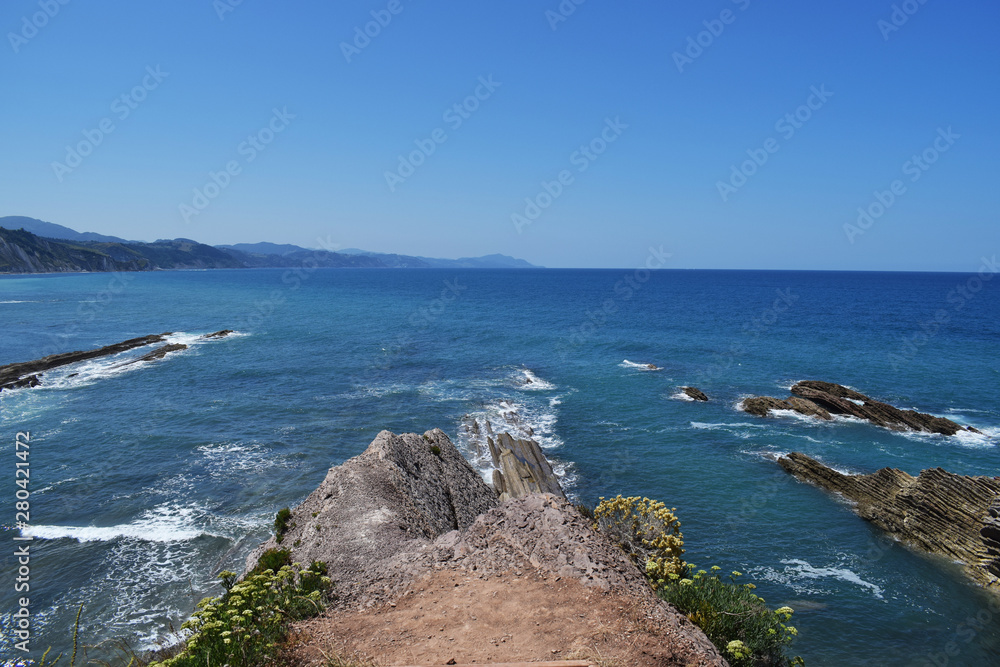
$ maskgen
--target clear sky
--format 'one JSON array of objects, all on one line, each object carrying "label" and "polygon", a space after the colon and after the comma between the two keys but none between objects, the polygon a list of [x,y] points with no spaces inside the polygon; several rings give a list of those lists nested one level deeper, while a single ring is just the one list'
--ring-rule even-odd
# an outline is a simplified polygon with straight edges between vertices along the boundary
[{"label": "clear sky", "polygon": [[426,0],[89,2],[78,0],[7,0],[1,5],[0,215],[27,215],[66,226],[139,240],[185,237],[213,244],[266,241],[315,247],[318,239],[341,246],[445,258],[502,252],[550,267],[633,267],[645,262],[651,246],[670,252],[669,268],[979,270],[981,256],[1000,253],[998,158],[1000,154],[1000,6],[993,0],[851,0],[827,3],[747,0],[611,2],[607,0],[435,3]]}]

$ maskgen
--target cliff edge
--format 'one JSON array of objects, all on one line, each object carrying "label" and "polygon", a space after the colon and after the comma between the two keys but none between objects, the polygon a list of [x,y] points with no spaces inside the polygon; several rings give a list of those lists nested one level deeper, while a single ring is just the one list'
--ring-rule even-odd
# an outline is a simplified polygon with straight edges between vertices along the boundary
[{"label": "cliff edge", "polygon": [[266,549],[287,548],[295,562],[326,561],[340,599],[321,617],[299,624],[289,653],[293,665],[325,664],[323,654],[372,657],[385,664],[550,660],[570,658],[613,659],[624,665],[727,665],[703,632],[675,609],[655,596],[642,573],[617,546],[607,540],[559,493],[532,493],[501,502],[496,493],[466,461],[442,431],[435,429],[422,435],[381,432],[364,453],[330,470],[321,485],[292,511],[280,543],[273,537],[248,557],[248,570]]}]

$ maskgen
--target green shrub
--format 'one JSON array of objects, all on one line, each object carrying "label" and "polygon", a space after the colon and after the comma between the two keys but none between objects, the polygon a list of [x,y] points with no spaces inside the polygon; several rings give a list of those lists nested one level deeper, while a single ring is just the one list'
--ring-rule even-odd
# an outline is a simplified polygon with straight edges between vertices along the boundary
[{"label": "green shrub", "polygon": [[268,549],[263,552],[258,560],[259,561],[250,574],[258,574],[268,570],[279,571],[284,567],[292,564],[290,551],[286,549]]},{"label": "green shrub", "polygon": [[619,495],[609,500],[602,498],[594,513],[596,521],[595,528],[605,534],[621,547],[632,560],[642,568],[655,590],[662,587],[675,575],[679,575],[687,569],[683,559],[683,536],[680,530],[680,522],[674,514],[675,509],[667,509],[664,503],[645,498],[633,497],[625,498]]},{"label": "green shrub", "polygon": [[[315,562],[305,570],[298,565],[285,565],[276,571],[269,568],[253,572],[242,581],[234,584],[221,597],[204,599],[198,605],[198,609],[182,627],[192,632],[182,653],[154,665],[162,667],[202,667],[206,665],[228,665],[232,667],[249,667],[267,663],[276,657],[280,643],[284,640],[291,622],[315,615],[322,611],[332,584],[322,563]],[[278,549],[265,553],[281,553]]]},{"label": "green shrub", "polygon": [[291,513],[290,508],[286,507],[278,510],[274,523],[276,541],[280,544],[283,540],[284,534],[295,524],[290,524]]},{"label": "green shrub", "polygon": [[796,628],[786,624],[793,614],[791,607],[783,607],[771,612],[761,597],[753,593],[754,584],[737,584],[736,579],[742,574],[734,571],[727,582],[720,579],[718,566],[711,567],[711,573],[688,566],[684,576],[673,578],[658,591],[660,597],[674,605],[694,623],[700,627],[733,667],[782,667],[805,664],[801,658],[787,658],[784,651],[797,634]]},{"label": "green shrub", "polygon": [[432,445],[430,448],[431,453],[439,457],[441,456],[441,451],[440,447],[436,445]]}]

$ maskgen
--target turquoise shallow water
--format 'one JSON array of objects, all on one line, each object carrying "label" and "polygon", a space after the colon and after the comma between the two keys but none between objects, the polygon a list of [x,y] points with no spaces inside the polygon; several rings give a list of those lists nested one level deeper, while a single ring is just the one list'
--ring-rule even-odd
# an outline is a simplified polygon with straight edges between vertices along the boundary
[{"label": "turquoise shallow water", "polygon": [[[219,592],[212,575],[223,567],[238,569],[247,552],[266,536],[276,509],[302,501],[333,465],[361,452],[382,428],[400,432],[442,427],[475,462],[463,425],[471,418],[499,423],[515,410],[559,466],[569,492],[587,503],[618,493],[656,497],[679,509],[690,561],[743,572],[770,604],[796,607],[797,650],[812,665],[1000,665],[1000,614],[954,565],[904,549],[852,514],[842,501],[787,477],[768,456],[800,450],[842,470],[866,472],[890,465],[914,473],[935,465],[963,474],[997,474],[1000,461],[1000,291],[989,281],[960,301],[954,288],[969,285],[970,275],[719,271],[437,271],[321,270],[296,274],[278,270],[8,277],[0,279],[0,364],[167,331],[192,348],[156,363],[115,370],[111,359],[48,374],[41,389],[0,394],[0,439],[8,471],[13,471],[15,433],[31,431],[33,648],[65,647],[76,607],[85,602],[81,636],[90,643],[115,636],[144,645],[184,619],[200,598]],[[784,395],[801,378],[837,381],[886,401],[976,425],[986,436],[957,438],[894,433],[857,423],[815,423],[789,417],[758,420],[735,407],[748,394]],[[0,581],[1,656],[16,657],[8,630],[15,601],[12,585]],[[13,546],[14,487],[0,495],[0,540]],[[679,385],[697,385],[714,399],[705,405],[677,398]],[[238,337],[198,343],[195,336],[224,328],[237,329]],[[4,576],[13,581],[13,561],[4,556]],[[664,367],[657,373],[640,369],[645,362]],[[925,327],[942,311],[948,322]]]}]

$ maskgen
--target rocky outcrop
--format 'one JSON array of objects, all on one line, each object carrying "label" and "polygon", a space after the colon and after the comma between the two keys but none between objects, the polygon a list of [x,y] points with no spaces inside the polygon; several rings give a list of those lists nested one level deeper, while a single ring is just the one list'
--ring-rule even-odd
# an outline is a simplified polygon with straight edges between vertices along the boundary
[{"label": "rocky outcrop", "polygon": [[495,442],[491,436],[486,438],[495,468],[492,476],[494,488],[502,501],[522,497],[532,493],[549,493],[561,497],[565,497],[564,493],[551,465],[545,456],[537,442],[531,439],[516,439],[506,432],[499,435]]},{"label": "rocky outcrop", "polygon": [[696,401],[708,401],[709,399],[707,395],[699,389],[695,387],[685,386],[681,387],[681,391],[685,394],[692,399]]},{"label": "rocky outcrop", "polygon": [[497,505],[497,496],[465,459],[441,430],[435,429],[422,435],[381,432],[363,453],[330,470],[320,486],[292,511],[288,529],[279,542],[273,537],[248,556],[248,569],[252,568],[264,549],[288,548],[294,561],[306,563],[318,560],[327,563],[330,575],[338,584],[338,594],[349,597],[369,588],[371,580],[367,573],[377,570],[380,564],[400,553],[416,551],[444,533],[468,528],[478,515]]},{"label": "rocky outcrop", "polygon": [[[0,391],[6,389],[29,388],[38,386],[42,383],[39,375],[46,371],[76,363],[114,355],[147,346],[165,342],[171,331],[162,334],[145,336],[90,350],[72,352],[50,355],[34,361],[9,364],[0,367]],[[187,344],[171,343],[162,346],[140,357],[123,362],[121,366],[161,359],[169,353],[187,349]],[[221,339],[235,332],[231,330],[223,330],[201,336],[205,339]]]},{"label": "rocky outcrop", "polygon": [[948,419],[912,410],[903,410],[879,401],[841,385],[818,381],[802,381],[791,387],[792,396],[785,400],[768,397],[755,397],[746,399],[741,406],[747,413],[766,417],[771,410],[793,410],[801,414],[827,420],[832,419],[832,415],[843,415],[865,420],[875,425],[898,431],[908,430],[946,435],[953,435],[961,431],[980,433],[977,429],[961,425]]},{"label": "rocky outcrop", "polygon": [[[287,548],[295,562],[325,561],[339,598],[323,618],[310,622],[308,636],[338,635],[337,627],[369,628],[375,618],[384,632],[396,632],[409,647],[428,653],[438,639],[429,633],[412,634],[428,618],[438,633],[471,634],[478,637],[503,637],[525,618],[547,620],[553,609],[571,609],[577,636],[592,637],[585,618],[599,608],[625,625],[637,617],[657,634],[657,645],[643,649],[645,658],[618,663],[634,665],[727,665],[702,632],[671,606],[657,598],[636,565],[600,533],[562,495],[533,493],[501,503],[441,430],[431,430],[422,435],[381,432],[364,453],[330,470],[321,485],[291,512],[290,528],[279,543],[273,537],[248,557],[247,568],[253,568],[264,549]],[[462,614],[459,604],[467,605],[470,599],[497,607],[513,598],[517,603],[513,620]],[[497,649],[484,641],[462,648],[478,663]],[[556,637],[544,652],[550,656],[574,641],[573,636]],[[513,454],[520,445],[503,433],[493,445]],[[612,607],[627,599],[629,611],[615,613]],[[428,663],[443,664],[449,656],[435,655]],[[545,633],[538,622],[531,622],[531,633]],[[366,645],[383,647],[375,636]],[[606,634],[608,624],[593,631]]]},{"label": "rocky outcrop", "polygon": [[961,476],[937,468],[924,470],[916,478],[898,469],[884,468],[869,475],[844,475],[803,454],[793,453],[777,461],[784,469],[798,478],[839,494],[854,502],[856,513],[903,542],[962,563],[974,579],[1000,593],[1000,478]]},{"label": "rocky outcrop", "polygon": [[[18,384],[39,373],[63,366],[88,360],[112,355],[153,344],[163,342],[170,332],[162,334],[146,336],[132,339],[100,348],[86,351],[77,351],[52,355],[34,361],[11,364],[0,366],[0,391],[26,385]],[[38,382],[26,386],[37,386]]]}]

